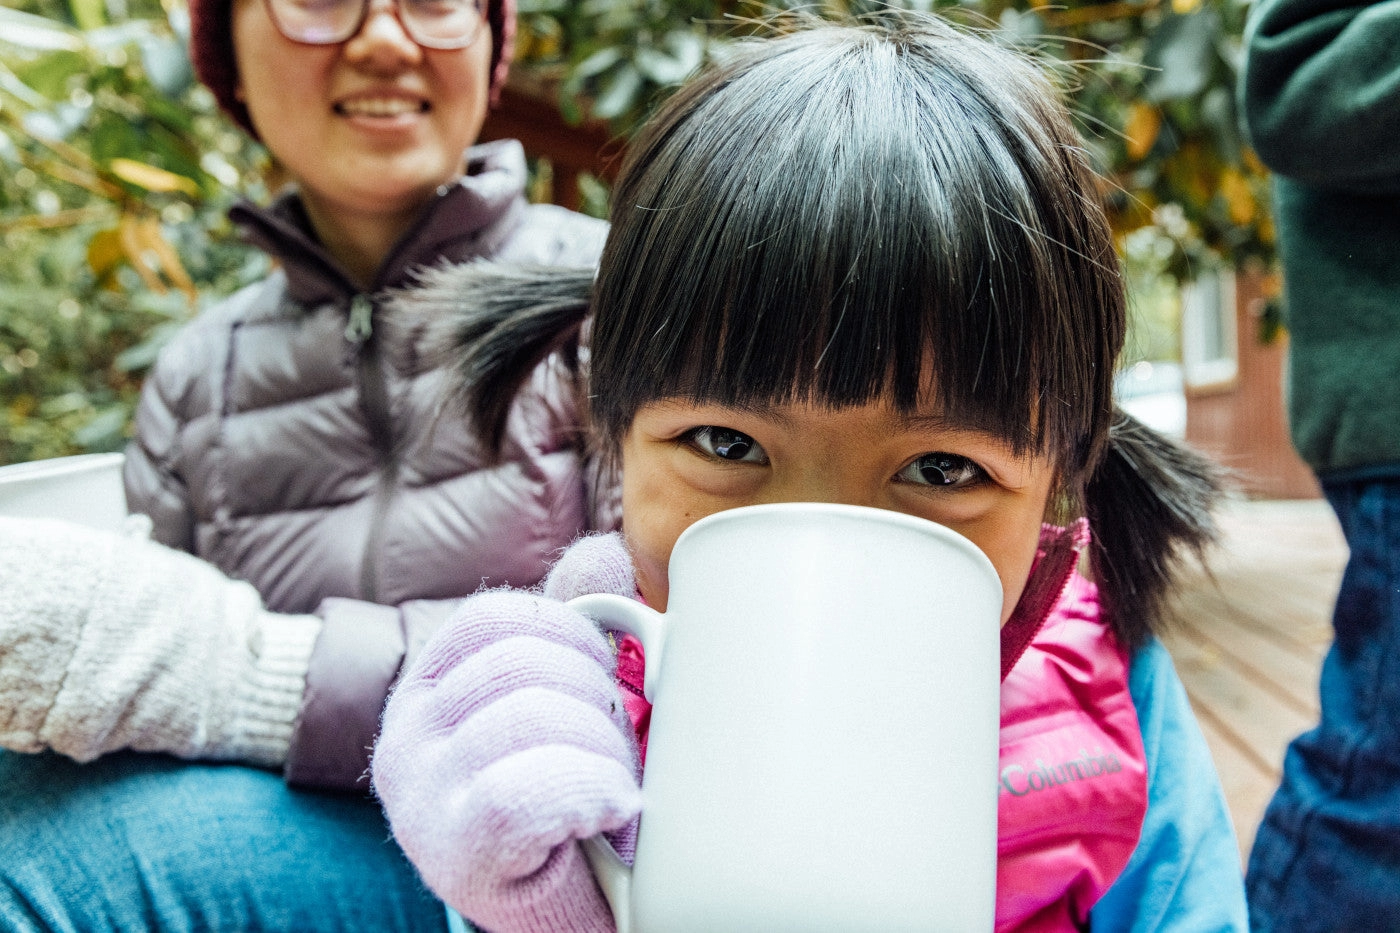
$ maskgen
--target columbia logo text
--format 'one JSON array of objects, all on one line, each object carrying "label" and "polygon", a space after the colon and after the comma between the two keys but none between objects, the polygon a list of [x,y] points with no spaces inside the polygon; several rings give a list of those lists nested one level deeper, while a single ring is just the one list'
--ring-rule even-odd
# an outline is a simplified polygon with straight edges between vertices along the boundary
[{"label": "columbia logo text", "polygon": [[1123,766],[1114,753],[1103,754],[1100,749],[1093,755],[1081,747],[1079,757],[1051,765],[1038,757],[1030,768],[1020,764],[1007,765],[1000,773],[999,791],[1019,797],[1032,793],[1048,790],[1058,786],[1120,772]]}]

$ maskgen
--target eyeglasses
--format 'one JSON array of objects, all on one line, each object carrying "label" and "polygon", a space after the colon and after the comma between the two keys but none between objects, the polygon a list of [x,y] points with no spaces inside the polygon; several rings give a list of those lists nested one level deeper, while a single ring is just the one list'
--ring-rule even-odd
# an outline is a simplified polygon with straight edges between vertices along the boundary
[{"label": "eyeglasses", "polygon": [[[372,0],[263,0],[273,23],[281,34],[291,41],[314,45],[330,45],[347,41],[359,32],[367,18]],[[484,18],[483,9],[484,0],[394,0],[399,20],[408,36],[421,46],[436,49],[459,49],[470,45],[478,35]]]}]

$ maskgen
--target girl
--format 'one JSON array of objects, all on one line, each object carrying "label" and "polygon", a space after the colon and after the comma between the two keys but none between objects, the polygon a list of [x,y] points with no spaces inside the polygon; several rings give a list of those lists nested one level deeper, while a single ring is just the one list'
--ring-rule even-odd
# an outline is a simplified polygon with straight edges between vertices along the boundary
[{"label": "girl", "polygon": [[[1213,530],[1207,511],[1220,489],[1211,466],[1115,412],[1110,382],[1125,330],[1122,282],[1089,160],[1053,90],[1026,60],[933,19],[891,16],[865,25],[818,25],[745,47],[669,100],[633,145],[615,193],[611,230],[597,278],[552,276],[560,300],[476,303],[460,321],[466,391],[489,434],[501,431],[505,411],[479,388],[508,386],[553,339],[591,313],[589,393],[596,434],[622,470],[623,536],[585,538],[566,552],[540,592],[496,591],[475,596],[431,642],[389,700],[372,774],[396,836],[431,887],[469,919],[492,931],[611,931],[613,922],[574,841],[605,831],[626,851],[635,832],[647,722],[636,643],[610,643],[561,601],[591,590],[624,593],[666,608],[668,554],[681,531],[706,514],[755,503],[814,500],[887,508],[943,523],[979,545],[1001,576],[1003,662],[997,927],[1003,930],[1244,929],[1237,849],[1215,775],[1167,656],[1152,635],[1177,548],[1201,549]],[[479,268],[464,271],[462,289],[504,295],[550,273]],[[1075,571],[1092,526],[1094,584]]]},{"label": "girl", "polygon": [[[0,756],[0,929],[441,930],[444,915],[391,842],[364,775],[384,700],[401,664],[446,615],[443,604],[488,582],[528,585],[542,578],[548,559],[583,530],[611,524],[594,506],[566,352],[541,364],[512,399],[514,414],[492,464],[481,439],[461,425],[435,419],[443,373],[423,363],[420,328],[390,326],[387,299],[438,264],[475,257],[592,267],[603,245],[604,222],[524,200],[525,156],[515,141],[473,145],[510,57],[514,0],[335,0],[191,0],[191,53],[199,75],[234,119],[263,143],[296,183],[267,207],[238,206],[232,218],[276,263],[268,277],[204,312],[170,342],[147,380],[125,469],[128,507],[151,518],[158,546],[49,525],[0,522],[0,747],[27,752],[57,751],[90,765],[46,754]],[[211,767],[119,752],[132,748],[278,769]],[[290,792],[286,784],[358,792],[336,796]]]}]

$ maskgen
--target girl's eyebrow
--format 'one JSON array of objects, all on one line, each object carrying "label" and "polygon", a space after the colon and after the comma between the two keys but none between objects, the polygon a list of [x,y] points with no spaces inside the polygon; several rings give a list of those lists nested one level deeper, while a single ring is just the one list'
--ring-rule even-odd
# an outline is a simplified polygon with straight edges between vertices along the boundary
[{"label": "girl's eyebrow", "polygon": [[728,410],[767,421],[781,427],[791,425],[792,419],[770,403],[754,401],[741,401],[717,403],[700,401],[693,404],[697,407],[702,408],[712,407]]},{"label": "girl's eyebrow", "polygon": [[957,434],[968,436],[978,441],[993,444],[999,448],[1010,449],[1011,445],[1008,439],[991,431],[969,418],[954,418],[942,413],[908,413],[900,416],[900,423],[910,430]]}]

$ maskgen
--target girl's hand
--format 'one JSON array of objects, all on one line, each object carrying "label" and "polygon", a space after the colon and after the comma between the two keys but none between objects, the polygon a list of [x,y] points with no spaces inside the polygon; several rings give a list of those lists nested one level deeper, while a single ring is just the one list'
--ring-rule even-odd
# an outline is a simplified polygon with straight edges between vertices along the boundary
[{"label": "girl's hand", "polygon": [[[630,853],[640,807],[639,768],[635,740],[613,677],[614,653],[608,640],[593,623],[554,598],[520,591],[489,591],[468,599],[454,619],[432,638],[389,700],[373,760],[373,780],[396,837],[433,891],[473,922],[497,933],[519,931],[611,932],[614,922],[576,840],[603,833],[613,834],[619,850]],[[545,584],[545,593],[565,598],[602,589],[630,590],[630,564],[614,535],[612,540],[586,539],[570,549]]]},{"label": "girl's hand", "polygon": [[620,532],[583,536],[575,540],[552,567],[543,584],[543,592],[546,597],[563,602],[584,595],[607,593],[632,598],[636,596],[635,574],[631,558]]}]

